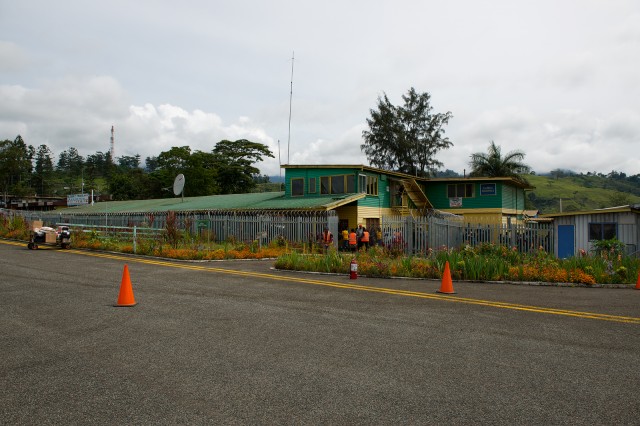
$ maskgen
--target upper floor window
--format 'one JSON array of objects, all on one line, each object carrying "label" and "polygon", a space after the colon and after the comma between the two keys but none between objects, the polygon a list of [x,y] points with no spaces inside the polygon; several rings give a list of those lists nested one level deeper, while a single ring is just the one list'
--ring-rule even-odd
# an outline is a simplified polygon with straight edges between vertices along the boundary
[{"label": "upper floor window", "polygon": [[338,175],[336,176],[331,176],[331,194],[341,194],[345,193],[345,180],[343,175]]},{"label": "upper floor window", "polygon": [[474,185],[471,183],[463,183],[459,184],[450,184],[447,188],[448,198],[470,198],[474,196]]},{"label": "upper floor window", "polygon": [[310,179],[309,177],[309,182],[308,193],[316,193],[316,179],[315,177],[311,177]]},{"label": "upper floor window", "polygon": [[291,179],[291,195],[294,196],[303,196],[304,194],[304,179],[302,178],[295,178]]},{"label": "upper floor window", "polygon": [[320,193],[324,195],[325,194],[329,194],[330,192],[330,177],[328,176],[323,176],[321,177],[320,178]]},{"label": "upper floor window", "polygon": [[378,196],[378,177],[376,176],[363,175],[359,175],[359,191],[364,192],[368,195]]},{"label": "upper floor window", "polygon": [[353,175],[334,175],[332,176],[324,176],[320,177],[320,193],[324,195],[325,194],[338,194],[351,193],[355,192],[355,183]]},{"label": "upper floor window", "polygon": [[355,187],[355,176],[353,175],[346,175],[346,182],[347,186],[346,191],[348,193],[354,193],[356,192]]}]

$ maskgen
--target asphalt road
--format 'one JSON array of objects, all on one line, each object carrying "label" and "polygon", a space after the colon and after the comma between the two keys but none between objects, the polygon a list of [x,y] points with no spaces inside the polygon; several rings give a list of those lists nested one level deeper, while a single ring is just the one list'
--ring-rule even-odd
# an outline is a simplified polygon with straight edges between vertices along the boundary
[{"label": "asphalt road", "polygon": [[[454,282],[455,296],[438,295],[439,281],[389,280],[277,272],[268,261],[181,263],[69,250],[27,250],[25,245],[0,240],[0,424],[512,424],[640,424],[640,290],[625,289],[556,288]],[[129,270],[137,307],[115,308],[125,263]]]}]

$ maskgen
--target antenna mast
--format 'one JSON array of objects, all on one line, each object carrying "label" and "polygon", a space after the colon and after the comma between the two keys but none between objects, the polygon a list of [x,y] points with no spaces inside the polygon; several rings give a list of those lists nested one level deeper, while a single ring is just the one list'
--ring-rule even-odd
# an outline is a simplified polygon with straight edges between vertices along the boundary
[{"label": "antenna mast", "polygon": [[114,155],[114,128],[113,124],[111,130],[110,147],[110,151],[111,161],[115,162]]},{"label": "antenna mast", "polygon": [[292,60],[291,79],[290,100],[289,121],[288,143],[287,162],[288,165],[290,162],[289,158],[290,150],[290,144],[291,124],[292,102],[292,96],[293,78],[294,64],[295,52],[293,52],[292,55]]},{"label": "antenna mast", "polygon": [[278,151],[279,167],[280,178],[282,177],[282,173],[281,164],[282,166],[281,159],[280,140],[281,139],[278,139]]}]

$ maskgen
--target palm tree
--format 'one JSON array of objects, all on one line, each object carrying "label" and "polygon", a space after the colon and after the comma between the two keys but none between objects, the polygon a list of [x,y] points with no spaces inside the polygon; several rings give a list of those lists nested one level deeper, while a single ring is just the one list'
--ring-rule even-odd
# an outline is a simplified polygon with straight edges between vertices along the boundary
[{"label": "palm tree", "polygon": [[525,156],[523,152],[518,150],[509,152],[503,158],[501,154],[501,148],[491,141],[487,154],[483,153],[472,153],[470,162],[471,170],[470,177],[510,177],[527,184],[527,180],[521,175],[530,172],[530,167],[522,162]]}]

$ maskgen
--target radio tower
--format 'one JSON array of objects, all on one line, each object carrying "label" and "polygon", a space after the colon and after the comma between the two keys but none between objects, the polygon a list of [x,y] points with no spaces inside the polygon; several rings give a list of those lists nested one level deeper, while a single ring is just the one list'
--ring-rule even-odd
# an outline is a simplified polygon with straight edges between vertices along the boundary
[{"label": "radio tower", "polygon": [[111,129],[110,148],[110,152],[111,160],[115,162],[114,153],[114,128],[113,124]]}]

